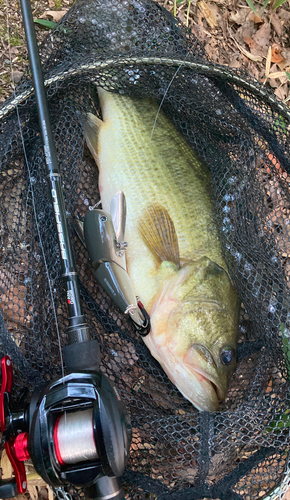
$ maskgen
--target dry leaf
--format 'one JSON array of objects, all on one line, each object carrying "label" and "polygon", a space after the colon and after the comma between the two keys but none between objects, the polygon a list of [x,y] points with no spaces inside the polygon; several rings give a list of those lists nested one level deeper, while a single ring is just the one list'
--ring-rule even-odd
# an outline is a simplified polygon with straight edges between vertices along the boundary
[{"label": "dry leaf", "polygon": [[259,29],[253,37],[253,38],[257,43],[258,44],[263,47],[267,47],[269,46],[270,32],[270,24],[268,23],[264,23]]},{"label": "dry leaf", "polygon": [[40,17],[40,19],[44,19],[48,17],[51,17],[56,23],[59,22],[66,13],[68,10],[69,9],[64,9],[60,11],[45,11]]},{"label": "dry leaf", "polygon": [[278,44],[273,44],[271,51],[271,62],[276,63],[281,63],[284,61],[284,57],[281,54],[281,46],[280,48]]},{"label": "dry leaf", "polygon": [[274,92],[278,99],[284,100],[287,96],[287,84],[285,89],[285,86],[281,86],[276,89],[275,92]]},{"label": "dry leaf", "polygon": [[222,21],[222,17],[221,12],[218,6],[214,3],[208,3],[208,6],[212,13],[218,25],[220,25],[221,21]]},{"label": "dry leaf", "polygon": [[279,18],[277,14],[274,12],[272,14],[270,19],[274,29],[279,37],[282,36],[283,32],[282,26]]},{"label": "dry leaf", "polygon": [[261,46],[257,44],[252,50],[251,48],[251,53],[256,56],[259,56],[266,59],[268,51],[268,47],[266,46]]},{"label": "dry leaf", "polygon": [[248,65],[248,70],[251,75],[258,80],[260,80],[260,73],[257,67],[257,65],[250,63],[249,67]]},{"label": "dry leaf", "polygon": [[287,23],[289,23],[290,19],[290,12],[286,10],[283,8],[281,8],[277,14],[279,18],[282,25],[282,26]]},{"label": "dry leaf", "polygon": [[51,488],[49,486],[48,488],[48,500],[54,500],[54,494]]},{"label": "dry leaf", "polygon": [[254,12],[253,20],[254,24],[261,24],[263,22],[260,16],[261,15],[256,15]]},{"label": "dry leaf", "polygon": [[290,51],[289,47],[287,50],[287,48],[283,48],[281,51],[281,55],[286,59],[290,61]]},{"label": "dry leaf", "polygon": [[[279,84],[276,79],[269,77],[269,83],[272,88],[278,88],[279,86]],[[267,77],[265,80],[266,83],[267,79]]]},{"label": "dry leaf", "polygon": [[268,77],[270,72],[271,62],[271,47],[269,47],[267,56],[266,61],[266,63],[265,76]]},{"label": "dry leaf", "polygon": [[50,8],[54,8],[55,7],[55,3],[54,0],[48,0],[48,3]]},{"label": "dry leaf", "polygon": [[269,83],[272,88],[277,88],[279,87],[279,83],[276,80],[274,76],[275,72],[276,74],[278,69],[276,64],[274,64],[271,68],[269,73],[266,79],[266,81],[268,77],[269,79]]},{"label": "dry leaf", "polygon": [[11,478],[13,474],[13,470],[12,465],[6,453],[6,452],[5,448],[2,453],[0,464],[0,466],[2,470],[2,479],[9,479]]},{"label": "dry leaf", "polygon": [[282,500],[290,500],[290,490],[289,490],[287,492],[286,490],[286,494],[283,496]]},{"label": "dry leaf", "polygon": [[186,22],[186,15],[185,11],[181,10],[178,13],[177,17],[181,22],[185,24]]},{"label": "dry leaf", "polygon": [[12,72],[11,78],[14,82],[15,84],[19,83],[19,82],[22,77],[24,73],[20,71],[15,70],[15,71]]},{"label": "dry leaf", "polygon": [[234,54],[231,58],[229,63],[229,67],[234,68],[240,68],[241,66],[241,57],[239,53],[238,54]]},{"label": "dry leaf", "polygon": [[244,36],[244,41],[249,47],[251,49],[257,45],[257,41],[256,43],[252,38],[248,36]]},{"label": "dry leaf", "polygon": [[[278,71],[280,72],[276,72],[270,73],[270,77],[273,78],[280,78],[278,79],[284,78],[282,79],[286,78],[285,82],[286,80],[287,82],[287,76],[284,71]],[[285,83],[284,81],[283,83]]]},{"label": "dry leaf", "polygon": [[232,11],[229,17],[229,21],[233,22],[239,25],[243,25],[246,21],[246,19],[248,15],[248,11],[245,9],[240,9],[234,14]]},{"label": "dry leaf", "polygon": [[263,23],[263,21],[258,13],[258,16],[255,12],[251,11],[248,17],[248,20],[250,20],[254,22],[254,24],[259,24]]},{"label": "dry leaf", "polygon": [[38,492],[37,487],[28,483],[27,488],[27,489],[32,500],[38,500]]},{"label": "dry leaf", "polygon": [[211,28],[217,27],[218,26],[216,20],[207,4],[206,4],[204,0],[200,0],[197,4],[197,5],[201,12],[203,16]]},{"label": "dry leaf", "polygon": [[219,52],[216,41],[213,39],[206,43],[205,48],[206,53],[208,54],[212,61],[217,62],[219,59]]},{"label": "dry leaf", "polygon": [[266,57],[267,53],[267,49],[266,47],[262,47],[259,45],[257,43],[254,39],[248,36],[244,36],[244,42],[249,46],[251,53],[251,54],[255,56]]},{"label": "dry leaf", "polygon": [[200,12],[198,15],[198,23],[196,24],[192,27],[192,31],[200,40],[204,40],[205,36],[206,36],[205,31],[203,26],[202,15]]},{"label": "dry leaf", "polygon": [[263,59],[262,57],[253,55],[250,53],[248,51],[238,44],[236,40],[232,37],[232,38],[239,49],[244,55],[250,59],[250,60],[255,61],[261,62]]},{"label": "dry leaf", "polygon": [[251,21],[246,21],[237,31],[235,35],[235,39],[239,42],[237,43],[243,43],[244,39],[244,37],[247,37],[252,38],[255,32],[255,30],[254,23]]},{"label": "dry leaf", "polygon": [[284,70],[289,71],[290,67],[289,69],[286,68],[290,65],[290,61],[286,59],[282,59],[284,60],[280,63],[277,63],[280,70]]}]

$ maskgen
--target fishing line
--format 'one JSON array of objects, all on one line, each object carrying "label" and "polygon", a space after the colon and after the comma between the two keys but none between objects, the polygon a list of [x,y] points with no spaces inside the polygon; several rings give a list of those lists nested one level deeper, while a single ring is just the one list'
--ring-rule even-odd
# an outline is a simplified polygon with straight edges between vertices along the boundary
[{"label": "fishing line", "polygon": [[54,429],[53,436],[57,460],[61,465],[68,464],[74,464],[88,460],[95,460],[98,458],[98,454],[94,437],[93,408],[75,412],[66,412],[60,416],[56,422]]},{"label": "fishing line", "polygon": [[189,54],[191,54],[191,52],[188,52],[186,56],[179,66],[178,67],[171,80],[169,83],[167,88],[164,94],[158,109],[153,126],[151,134],[150,139],[152,139],[156,124],[158,117],[160,113],[161,109],[162,106],[166,96],[172,84],[174,79],[180,70],[183,65],[184,67],[184,64]]},{"label": "fishing line", "polygon": [[[45,253],[42,239],[39,226],[36,208],[33,185],[32,178],[25,146],[24,138],[19,113],[18,105],[15,106],[23,150],[24,158],[28,173],[30,186],[32,197],[33,212],[36,224],[37,232],[39,239],[39,243],[41,250],[44,262],[48,283],[52,304],[53,312],[56,328],[58,340],[58,345],[60,354],[62,375],[64,378],[64,365],[62,352],[61,345],[61,341],[58,321],[57,316],[56,309],[51,282],[48,266]],[[7,34],[9,57],[12,83],[13,93],[16,98],[16,90],[13,73],[12,60],[10,45],[9,19],[8,6],[8,0],[5,0],[6,10],[6,20]]]}]

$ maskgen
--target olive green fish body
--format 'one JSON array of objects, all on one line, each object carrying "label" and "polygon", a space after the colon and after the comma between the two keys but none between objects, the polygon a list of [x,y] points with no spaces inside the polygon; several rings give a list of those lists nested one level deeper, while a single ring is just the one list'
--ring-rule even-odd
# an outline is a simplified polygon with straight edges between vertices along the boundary
[{"label": "olive green fish body", "polygon": [[218,409],[218,399],[224,399],[234,366],[233,360],[227,366],[219,361],[222,350],[228,353],[236,348],[239,300],[227,274],[216,226],[211,195],[209,171],[205,164],[200,161],[183,137],[164,114],[160,111],[153,134],[152,129],[158,109],[157,103],[149,99],[140,100],[109,93],[99,89],[99,93],[103,122],[90,115],[86,129],[86,140],[96,160],[99,170],[99,186],[103,209],[109,212],[111,199],[118,190],[125,192],[127,207],[126,238],[128,245],[126,252],[127,269],[136,293],[151,316],[152,330],[144,340],[154,357],[159,361],[170,378],[185,396],[199,409],[208,410]]}]

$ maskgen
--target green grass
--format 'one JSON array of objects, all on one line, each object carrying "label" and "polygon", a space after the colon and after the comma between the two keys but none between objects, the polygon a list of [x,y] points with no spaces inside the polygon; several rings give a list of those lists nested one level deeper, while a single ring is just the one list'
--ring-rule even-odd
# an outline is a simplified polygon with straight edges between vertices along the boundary
[{"label": "green grass", "polygon": [[[23,45],[23,43],[21,39],[18,31],[17,28],[16,29],[9,31],[9,38],[10,46],[18,46]],[[8,34],[7,27],[5,24],[0,30],[0,36],[7,40],[8,40]]]},{"label": "green grass", "polygon": [[56,11],[57,10],[61,10],[62,6],[62,1],[60,0],[54,0],[55,4]]},{"label": "green grass", "polygon": [[[191,5],[192,0],[187,0],[188,8],[187,7],[186,18],[186,26],[188,26],[189,20],[190,7]],[[177,5],[181,4],[184,0],[174,0],[174,4],[173,13],[176,18],[177,12]]]},{"label": "green grass", "polygon": [[[272,12],[280,6],[284,4],[287,0],[276,0],[271,8],[271,10]],[[252,0],[246,0],[249,6],[253,11],[256,15],[259,15],[256,9]],[[263,8],[263,12],[265,10],[268,5],[270,1],[271,0],[264,0]]]},{"label": "green grass", "polygon": [[18,46],[23,45],[23,43],[20,37],[18,30],[16,29],[14,33],[10,35],[10,45],[13,46]]},{"label": "green grass", "polygon": [[173,13],[176,18],[177,12],[177,4],[178,6],[181,2],[182,3],[183,0],[174,0],[174,4]]},{"label": "green grass", "polygon": [[39,19],[34,19],[34,22],[44,27],[49,29],[53,29],[56,25],[58,23],[49,20]]}]

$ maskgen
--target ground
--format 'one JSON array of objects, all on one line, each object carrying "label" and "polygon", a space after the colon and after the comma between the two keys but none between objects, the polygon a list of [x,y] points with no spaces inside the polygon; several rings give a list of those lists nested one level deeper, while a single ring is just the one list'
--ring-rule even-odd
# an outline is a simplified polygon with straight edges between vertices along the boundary
[{"label": "ground", "polygon": [[[245,0],[189,0],[177,1],[177,5],[171,0],[162,0],[161,4],[174,14],[192,30],[205,45],[205,49],[213,61],[225,65],[236,68],[244,68],[254,77],[273,89],[278,99],[290,106],[290,41],[289,37],[290,25],[290,0],[277,7],[277,0],[254,1],[251,8]],[[12,79],[17,85],[27,64],[27,56],[24,33],[21,21],[20,5],[14,0],[0,0],[0,105],[13,91]],[[33,14],[35,19],[58,21],[62,16],[73,4],[75,0],[32,0]],[[36,500],[37,496],[43,500],[48,497],[48,493],[44,486],[40,484],[41,489],[31,491],[30,497]],[[36,23],[37,37],[40,42],[48,34],[47,28]],[[290,500],[290,491],[284,496],[284,500]]]},{"label": "ground", "polygon": [[[264,9],[263,2],[255,0],[253,5],[255,13],[245,0],[194,0],[176,0],[177,6],[170,0],[159,2],[174,14],[176,8],[177,17],[191,28],[194,33],[204,42],[206,51],[213,61],[236,68],[244,67],[250,74],[267,85],[272,87],[278,99],[283,100],[288,105],[290,101],[289,83],[290,73],[290,42],[289,38],[290,22],[290,1],[286,0],[280,7],[274,9],[276,0],[270,0]],[[19,80],[27,63],[27,56],[19,3],[13,0],[0,0],[0,104],[12,92],[11,73],[11,62],[12,60],[13,76],[16,85]],[[43,20],[58,21],[68,8],[73,4],[75,0],[34,0],[32,4],[34,18]],[[46,28],[36,25],[38,39],[42,40],[47,34]]]}]

